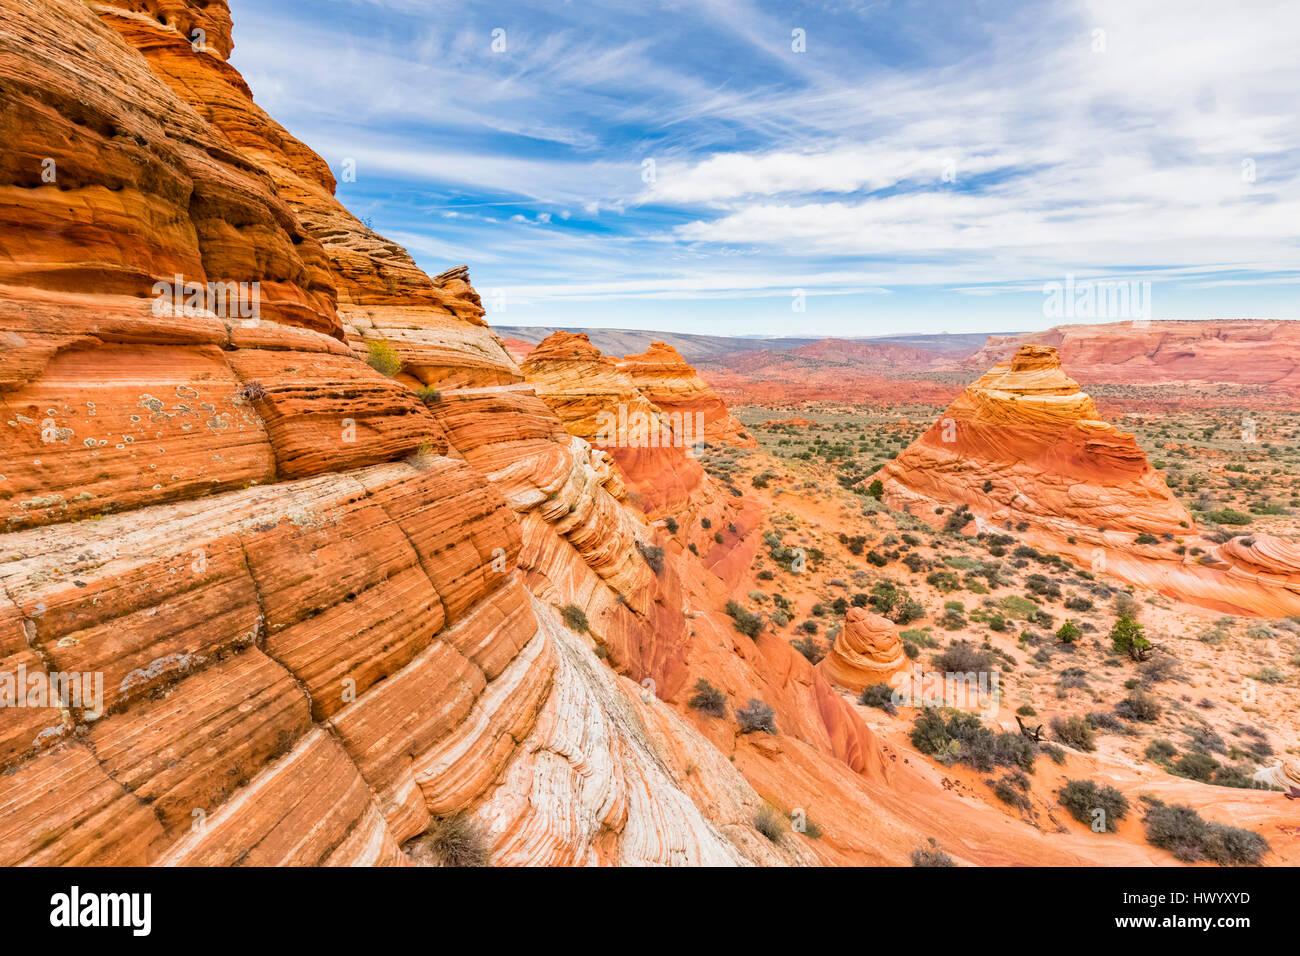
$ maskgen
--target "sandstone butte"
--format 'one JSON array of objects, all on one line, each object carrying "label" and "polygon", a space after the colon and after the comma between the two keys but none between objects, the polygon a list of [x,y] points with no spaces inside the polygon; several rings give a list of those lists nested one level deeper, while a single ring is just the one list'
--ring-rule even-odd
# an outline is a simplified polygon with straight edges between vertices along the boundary
[{"label": "sandstone butte", "polygon": [[889,682],[889,678],[906,668],[908,663],[902,641],[891,621],[862,608],[852,607],[847,611],[844,624],[827,655],[818,666],[832,683],[850,690],[859,692],[868,687]]},{"label": "sandstone butte", "polygon": [[627,355],[618,364],[645,396],[665,413],[697,416],[702,416],[705,439],[755,449],[758,443],[730,413],[723,402],[673,347],[662,342],[653,342],[645,352]]},{"label": "sandstone butte", "polygon": [[[900,863],[930,835],[963,863],[1075,863],[1099,859],[1088,843],[1052,840],[983,805],[971,808],[918,766],[895,762],[842,695],[780,637],[738,635],[722,607],[755,551],[751,502],[717,502],[736,520],[698,557],[683,489],[704,479],[688,461],[651,456],[621,466],[582,437],[594,405],[641,395],[664,413],[702,412],[708,441],[753,442],[677,353],[658,347],[613,365],[588,354],[609,381],[590,406],[549,388],[540,358],[532,384],[489,326],[464,266],[428,277],[402,248],[365,227],[338,202],[329,166],[258,107],[229,58],[233,25],[222,0],[88,4],[75,0],[8,0],[0,9],[0,90],[6,146],[0,165],[0,671],[103,673],[103,701],[0,709],[0,864],[404,865],[432,819],[464,812],[488,835],[494,864]],[[196,283],[259,283],[260,314],[163,303],[154,287],[177,276]],[[735,723],[701,716],[686,703],[701,676],[724,691],[730,710],[757,696],[774,707],[778,734],[739,734]],[[752,824],[762,803],[808,812],[825,833],[769,842]],[[629,500],[667,470],[681,476],[658,500]],[[395,351],[402,365],[391,377],[368,365],[370,349]],[[564,624],[568,604],[586,613],[583,633]]]},{"label": "sandstone butte", "polygon": [[[1149,462],[1133,436],[1103,422],[1091,398],[1063,371],[1058,350],[1050,345],[1021,344],[1008,361],[997,364],[966,389],[928,431],[872,477],[882,481],[886,503],[932,522],[948,520],[935,514],[936,507],[966,507],[972,517],[965,528],[1009,535],[1071,558],[1092,569],[1200,606],[1225,612],[1279,617],[1300,613],[1300,551],[1294,544],[1266,536],[1234,539],[1221,547],[1199,536],[1193,520]],[[1203,561],[1174,552],[1179,540],[1209,552]]]}]

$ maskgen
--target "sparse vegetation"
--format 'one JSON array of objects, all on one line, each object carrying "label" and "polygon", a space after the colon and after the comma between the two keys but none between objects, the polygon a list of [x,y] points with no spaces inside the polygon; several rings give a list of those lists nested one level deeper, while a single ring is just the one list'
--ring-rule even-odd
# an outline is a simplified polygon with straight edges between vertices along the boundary
[{"label": "sparse vegetation", "polygon": [[688,702],[689,706],[708,716],[716,718],[726,718],[726,698],[724,693],[704,678],[698,678],[694,687],[695,693]]},{"label": "sparse vegetation", "polygon": [[743,733],[762,731],[769,734],[776,734],[775,715],[773,708],[757,698],[750,698],[746,707],[737,709],[735,715]]}]

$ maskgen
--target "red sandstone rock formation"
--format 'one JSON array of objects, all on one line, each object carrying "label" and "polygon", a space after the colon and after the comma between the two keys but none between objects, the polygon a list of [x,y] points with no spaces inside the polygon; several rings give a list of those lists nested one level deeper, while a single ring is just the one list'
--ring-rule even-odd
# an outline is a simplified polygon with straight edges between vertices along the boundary
[{"label": "red sandstone rock formation", "polygon": [[844,624],[827,655],[818,666],[832,683],[853,691],[860,691],[867,687],[888,682],[889,677],[908,666],[902,642],[891,622],[862,608],[848,609]]},{"label": "red sandstone rock formation", "polygon": [[1022,346],[1010,362],[996,366],[972,384],[926,433],[879,472],[891,505],[967,504],[978,517],[998,525],[1025,521],[1063,537],[1079,536],[1100,543],[1106,531],[1134,538],[1140,533],[1190,533],[1192,519],[1148,462],[1132,436],[1102,422],[1092,401],[1063,371],[1054,347]]},{"label": "red sandstone rock formation", "polygon": [[[490,328],[463,266],[429,279],[403,250],[362,226],[336,202],[327,165],[260,110],[230,64],[229,12],[221,1],[87,5],[71,0],[12,0],[0,9],[0,92],[10,124],[0,169],[0,406],[0,676],[72,672],[102,675],[103,696],[0,711],[0,863],[406,864],[403,847],[436,816],[467,811],[489,835],[495,863],[810,862],[818,857],[802,842],[776,847],[751,828],[760,797],[718,751],[734,733],[726,726],[692,726],[659,698],[682,704],[692,676],[710,673],[734,701],[760,695],[775,706],[781,732],[806,739],[814,773],[884,774],[879,746],[851,708],[785,642],[764,638],[762,651],[715,621],[728,586],[623,503],[622,478],[537,396]],[[253,316],[198,302],[161,301],[155,285],[178,276],[186,283],[259,283]],[[688,368],[658,378],[723,437],[738,429]],[[718,548],[719,570],[752,553],[752,514]],[[390,378],[362,361],[373,343],[395,352],[402,367]],[[563,627],[555,608],[572,602],[587,612],[590,636]],[[707,792],[685,767],[681,754],[710,754]],[[752,645],[732,657],[719,651],[722,636]],[[661,566],[650,566],[655,541],[667,547]]]},{"label": "red sandstone rock formation", "polygon": [[651,519],[668,518],[689,530],[683,540],[707,549],[713,542],[713,534],[699,525],[702,516],[721,529],[731,523],[740,505],[730,494],[718,488],[702,469],[695,457],[704,436],[691,433],[692,419],[667,415],[638,389],[630,375],[600,353],[583,334],[555,332],[533,350],[522,366],[523,375],[564,423],[566,429],[614,458],[633,497]]},{"label": "red sandstone rock formation", "polygon": [[1138,384],[1164,382],[1225,382],[1276,386],[1294,391],[1300,387],[1300,322],[1276,320],[1209,320],[1205,321],[1158,321],[1059,326],[1044,332],[1017,336],[990,336],[984,348],[960,362],[960,367],[977,370],[1009,360],[1022,345],[1034,343],[1057,348],[1064,363],[1081,379],[1094,383]]},{"label": "red sandstone rock formation", "polygon": [[1255,546],[1233,543],[1218,550],[1218,562],[1200,563],[1173,550],[1179,540],[1200,540],[1190,516],[1149,463],[1133,437],[1101,421],[1092,400],[1063,372],[1056,348],[1022,344],[1010,361],[994,367],[965,390],[932,427],[876,475],[883,481],[886,503],[934,522],[936,506],[967,507],[972,517],[967,529],[1011,533],[1094,569],[1201,606],[1231,613],[1283,616],[1300,612],[1300,588],[1296,588],[1294,546],[1261,537]]},{"label": "red sandstone rock formation", "polygon": [[645,353],[626,355],[618,367],[629,375],[645,396],[665,413],[675,416],[702,416],[705,439],[748,448],[757,447],[757,443],[731,415],[724,404],[698,374],[673,347],[661,342],[654,342]]}]

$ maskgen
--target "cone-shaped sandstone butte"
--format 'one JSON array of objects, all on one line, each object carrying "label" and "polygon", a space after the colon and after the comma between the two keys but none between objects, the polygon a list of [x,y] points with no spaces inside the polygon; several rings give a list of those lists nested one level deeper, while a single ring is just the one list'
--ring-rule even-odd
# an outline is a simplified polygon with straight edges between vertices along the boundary
[{"label": "cone-shaped sandstone butte", "polygon": [[829,680],[838,685],[859,692],[867,687],[888,682],[889,677],[907,667],[907,660],[901,639],[890,621],[861,608],[853,607],[847,611],[844,624],[827,655],[818,665]]},{"label": "cone-shaped sandstone butte", "polygon": [[[1134,437],[1102,421],[1091,398],[1063,370],[1055,347],[1023,344],[1008,362],[997,365],[969,386],[923,436],[878,472],[887,504],[934,522],[936,508],[969,507],[976,529],[1009,534],[1135,584],[1214,610],[1277,617],[1300,613],[1300,551],[1294,544],[1267,536],[1239,538],[1221,547],[1198,538],[1192,518],[1149,463]],[[1210,554],[1199,562],[1176,551],[1179,539],[1197,543]],[[1143,533],[1160,539],[1138,543]]]},{"label": "cone-shaped sandstone butte", "polygon": [[1123,533],[1186,534],[1193,528],[1192,520],[1131,436],[1102,421],[1093,401],[1062,371],[1057,350],[1049,346],[1022,345],[1010,362],[997,365],[971,385],[924,435],[879,472],[889,505],[932,512],[935,505],[969,505],[974,515],[992,524],[1028,522],[1038,530],[1064,537],[1080,537],[1100,542],[1103,530]]},{"label": "cone-shaped sandstone butte", "polygon": [[712,389],[671,345],[654,341],[644,353],[626,355],[618,367],[630,376],[639,390],[661,410],[669,414],[701,416],[704,440],[755,449],[758,443],[732,415]]}]

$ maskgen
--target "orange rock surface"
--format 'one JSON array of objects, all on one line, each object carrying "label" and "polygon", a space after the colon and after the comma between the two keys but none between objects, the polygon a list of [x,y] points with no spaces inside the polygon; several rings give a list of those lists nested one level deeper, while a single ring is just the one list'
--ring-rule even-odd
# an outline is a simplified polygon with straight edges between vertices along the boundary
[{"label": "orange rock surface", "polygon": [[757,442],[731,414],[712,389],[672,346],[655,341],[646,352],[626,356],[618,364],[647,398],[668,415],[702,415],[703,430],[706,440],[750,448],[757,447]]},{"label": "orange rock surface", "polygon": [[854,691],[860,691],[867,687],[888,682],[889,677],[908,666],[902,642],[891,621],[854,606],[847,611],[843,628],[836,636],[831,648],[818,667],[832,683]]},{"label": "orange rock surface", "polygon": [[[709,673],[740,703],[755,695],[772,701],[780,726],[850,775],[881,765],[877,742],[854,712],[785,642],[737,636],[720,610],[752,551],[753,506],[730,506],[734,521],[699,557],[630,506],[626,474],[555,415],[490,328],[463,266],[429,278],[402,249],[365,228],[336,201],[327,164],[260,110],[227,58],[233,41],[224,2],[87,5],[73,0],[16,0],[0,9],[0,29],[18,39],[0,63],[9,148],[0,162],[0,406],[0,675],[79,673],[102,678],[102,691],[0,711],[0,863],[408,864],[405,846],[438,815],[466,812],[488,833],[494,863],[798,863],[817,859],[801,842],[777,848],[752,829],[759,798],[717,749],[733,732],[682,718],[692,679]],[[662,392],[705,415],[713,438],[736,440],[740,427],[679,357],[648,363]],[[258,312],[234,315],[209,302],[159,304],[155,283],[259,283]],[[711,754],[713,801],[687,777],[664,772],[676,753]],[[572,603],[587,613],[589,634],[570,631],[556,610]],[[372,349],[394,353],[402,365],[389,377],[365,362]]]},{"label": "orange rock surface", "polygon": [[1062,370],[1057,350],[1048,346],[1022,346],[1010,362],[994,367],[965,390],[928,431],[878,473],[892,506],[917,507],[936,504],[969,505],[973,513],[992,524],[1028,522],[1063,537],[1078,536],[1099,542],[1106,531],[1134,537],[1140,533],[1185,533],[1192,528],[1191,518],[1146,459],[1133,437],[1102,421],[1092,401]]}]

